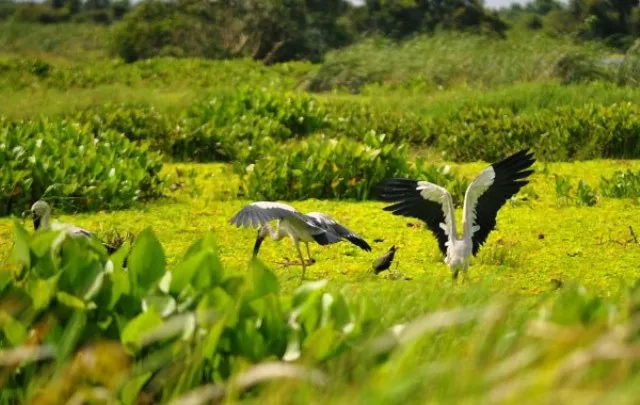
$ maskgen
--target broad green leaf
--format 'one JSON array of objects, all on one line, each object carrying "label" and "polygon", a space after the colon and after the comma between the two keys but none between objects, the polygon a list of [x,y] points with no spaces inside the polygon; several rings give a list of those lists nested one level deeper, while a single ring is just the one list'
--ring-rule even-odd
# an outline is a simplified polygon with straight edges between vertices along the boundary
[{"label": "broad green leaf", "polygon": [[97,293],[102,283],[102,274],[104,270],[103,266],[97,253],[91,250],[87,242],[82,239],[68,238],[64,243],[62,250],[62,274],[59,281],[59,288],[71,294],[81,297],[88,296]]},{"label": "broad green leaf", "polygon": [[123,245],[109,257],[113,264],[113,271],[122,270],[122,266],[124,262],[124,259],[128,256],[131,247],[127,244],[123,244]]},{"label": "broad green leaf", "polygon": [[204,342],[203,354],[206,359],[213,360],[215,354],[218,347],[218,343],[221,336],[224,330],[225,326],[225,319],[223,318],[216,322],[214,326],[210,327],[207,335]]},{"label": "broad green leaf", "polygon": [[149,226],[137,235],[128,258],[128,271],[132,293],[137,296],[141,297],[154,286],[157,281],[164,275],[166,262],[163,248]]},{"label": "broad green leaf", "polygon": [[235,344],[235,348],[238,350],[240,355],[247,357],[253,361],[258,361],[264,358],[266,351],[266,343],[263,337],[256,328],[255,321],[247,319],[237,325],[239,326],[234,329],[235,334],[232,338]]},{"label": "broad green leaf", "polygon": [[200,251],[191,255],[180,263],[173,271],[170,287],[170,291],[173,293],[180,293],[191,281],[196,271],[201,270],[202,262],[206,256],[206,252]]},{"label": "broad green leaf", "polygon": [[334,330],[332,323],[328,323],[315,331],[304,340],[303,345],[303,353],[311,357],[315,361],[322,361],[331,353],[338,339],[340,338]]},{"label": "broad green leaf", "polygon": [[87,314],[83,311],[74,311],[71,318],[65,326],[59,343],[57,357],[56,359],[58,366],[64,364],[69,357],[75,350],[78,342],[87,324]]},{"label": "broad green leaf", "polygon": [[144,336],[163,323],[161,316],[152,309],[142,313],[127,323],[121,335],[121,340],[128,348],[139,349],[143,342]]},{"label": "broad green leaf", "polygon": [[164,318],[174,313],[176,309],[176,301],[172,296],[168,295],[152,295],[144,298],[142,302],[142,306],[144,311],[152,310],[160,315]]},{"label": "broad green leaf", "polygon": [[14,218],[14,260],[20,265],[24,266],[28,269],[31,265],[31,261],[29,244],[31,239],[29,234],[23,226]]},{"label": "broad green leaf", "polygon": [[322,290],[327,285],[328,281],[325,279],[311,282],[306,282],[296,289],[294,293],[293,302],[293,306],[297,306],[301,303],[305,301],[310,294],[315,293]]},{"label": "broad green leaf", "polygon": [[269,270],[260,260],[252,260],[251,264],[252,276],[254,291],[254,296],[263,296],[271,293],[277,295],[279,292],[279,287],[277,278],[274,273]]},{"label": "broad green leaf", "polygon": [[332,318],[335,323],[336,327],[343,328],[354,320],[352,318],[351,312],[343,295],[342,294],[338,294],[334,296],[334,300],[331,308],[331,312]]},{"label": "broad green leaf", "polygon": [[30,282],[27,287],[27,290],[32,299],[33,306],[35,310],[38,310],[46,308],[53,297],[55,296],[57,284],[60,274],[60,273],[48,279],[35,279]]},{"label": "broad green leaf", "polygon": [[88,309],[87,304],[80,298],[63,291],[57,291],[56,294],[56,299],[61,303],[71,308],[79,309],[80,310],[84,310]]},{"label": "broad green leaf", "polygon": [[4,335],[12,346],[17,346],[23,343],[27,335],[27,329],[22,323],[15,319],[5,312],[3,311],[0,315],[0,321]]},{"label": "broad green leaf", "polygon": [[152,372],[148,372],[141,375],[136,376],[131,379],[126,383],[122,389],[121,396],[122,401],[126,405],[134,405],[138,402],[136,401],[141,389],[146,383],[152,375]]},{"label": "broad green leaf", "polygon": [[6,269],[0,269],[0,293],[3,291],[6,286],[10,284],[13,280],[13,276],[11,272]]}]

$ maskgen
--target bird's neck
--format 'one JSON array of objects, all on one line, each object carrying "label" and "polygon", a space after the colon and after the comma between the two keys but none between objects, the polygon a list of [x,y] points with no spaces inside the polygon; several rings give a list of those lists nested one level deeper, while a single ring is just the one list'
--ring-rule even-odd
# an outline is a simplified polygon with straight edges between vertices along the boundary
[{"label": "bird's neck", "polygon": [[49,215],[46,213],[40,217],[36,219],[34,219],[34,227],[35,229],[39,229],[48,230],[50,226],[49,221]]},{"label": "bird's neck", "polygon": [[278,241],[282,239],[282,238],[287,235],[280,229],[279,222],[275,231],[271,226],[267,223],[263,225],[265,226],[264,227],[268,232],[270,236],[274,241]]}]

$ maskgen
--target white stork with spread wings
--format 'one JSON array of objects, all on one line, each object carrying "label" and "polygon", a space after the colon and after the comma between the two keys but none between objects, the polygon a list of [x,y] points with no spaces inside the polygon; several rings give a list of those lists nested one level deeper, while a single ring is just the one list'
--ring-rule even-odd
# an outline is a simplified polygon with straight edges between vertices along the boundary
[{"label": "white stork with spread wings", "polygon": [[468,269],[470,257],[475,256],[495,226],[497,213],[502,206],[525,185],[529,182],[526,178],[533,172],[530,168],[535,161],[532,153],[525,149],[489,166],[480,173],[467,188],[464,199],[463,218],[463,236],[459,238],[456,230],[455,213],[452,197],[446,189],[430,182],[399,178],[387,179],[377,186],[381,200],[395,203],[383,209],[394,214],[421,219],[438,240],[440,250],[445,257],[445,262],[451,270],[453,279],[457,279],[459,271],[463,269],[465,276]]},{"label": "white stork with spread wings", "polygon": [[[301,213],[289,205],[276,202],[263,201],[251,203],[247,205],[234,215],[230,222],[236,226],[245,228],[252,226],[259,229],[252,256],[257,256],[262,241],[269,235],[274,241],[278,241],[288,236],[292,239],[303,267],[302,279],[304,279],[306,267],[298,242],[305,242],[310,261],[313,261],[309,249],[309,242],[314,241],[321,245],[328,245],[347,240],[364,250],[371,251],[369,244],[358,235],[340,224],[331,217],[325,214],[316,212],[307,214]],[[268,224],[272,220],[277,220],[277,225],[275,230]]]}]

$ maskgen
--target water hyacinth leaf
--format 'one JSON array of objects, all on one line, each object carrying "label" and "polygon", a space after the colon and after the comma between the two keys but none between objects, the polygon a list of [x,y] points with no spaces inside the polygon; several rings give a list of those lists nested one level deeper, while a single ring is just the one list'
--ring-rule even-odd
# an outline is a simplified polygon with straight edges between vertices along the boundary
[{"label": "water hyacinth leaf", "polygon": [[40,279],[40,278],[31,280],[27,286],[27,291],[31,298],[33,307],[36,310],[44,309],[48,306],[52,298],[55,296],[58,280],[61,274],[60,273],[48,279]]},{"label": "water hyacinth leaf", "polygon": [[193,278],[195,273],[201,268],[202,261],[203,261],[207,252],[200,251],[191,255],[178,264],[176,268],[173,271],[169,290],[173,293],[180,293],[183,289],[187,287]]},{"label": "water hyacinth leaf", "polygon": [[164,251],[160,243],[149,226],[137,235],[128,258],[128,271],[131,291],[134,295],[141,296],[154,287],[156,282],[164,275],[166,262]]},{"label": "water hyacinth leaf", "polygon": [[[222,263],[218,254],[218,248],[213,235],[209,234],[198,240],[190,246],[186,253],[180,266],[185,262],[189,262],[181,271],[187,272],[179,278],[178,284],[174,288],[184,287],[184,279],[186,278],[198,289],[206,289],[218,284],[222,281],[224,274]],[[199,255],[202,256],[197,260],[192,258]],[[190,267],[195,265],[197,268]],[[190,276],[192,271],[195,272]]]},{"label": "water hyacinth leaf", "polygon": [[30,239],[31,239],[29,234],[23,226],[14,218],[14,247],[13,252],[16,263],[25,267],[29,268],[31,264],[31,257],[29,245]]},{"label": "water hyacinth leaf", "polygon": [[109,274],[109,278],[112,283],[110,291],[111,291],[109,301],[106,307],[109,309],[113,309],[118,302],[120,298],[123,294],[130,294],[130,282],[128,274],[121,268],[114,268],[113,272]]},{"label": "water hyacinth leaf", "polygon": [[324,279],[316,281],[310,282],[306,282],[295,290],[293,298],[293,307],[297,306],[304,302],[310,294],[320,292],[327,286],[329,280]]},{"label": "water hyacinth leaf", "polygon": [[2,330],[5,337],[9,343],[13,346],[17,346],[23,343],[27,335],[27,328],[20,322],[5,312],[0,314],[0,322],[2,325]]},{"label": "water hyacinth leaf", "polygon": [[13,280],[12,273],[9,271],[4,270],[0,270],[0,293],[2,293],[6,286],[7,287]]},{"label": "water hyacinth leaf", "polygon": [[57,291],[56,294],[56,298],[59,302],[67,307],[83,311],[89,309],[88,305],[80,298],[63,291]]},{"label": "water hyacinth leaf", "polygon": [[235,330],[235,335],[231,338],[236,350],[242,355],[248,358],[252,361],[258,361],[264,358],[266,353],[266,343],[263,337],[257,329],[254,320],[246,319],[238,324]]},{"label": "water hyacinth leaf", "polygon": [[62,249],[62,275],[60,279],[59,286],[63,291],[79,296],[84,296],[92,291],[96,293],[100,286],[95,284],[102,282],[102,274],[104,271],[104,267],[96,253],[89,249],[85,240],[73,238],[67,238],[63,244]]},{"label": "water hyacinth leaf", "polygon": [[144,336],[153,331],[153,329],[163,324],[162,318],[154,309],[150,308],[150,309],[142,313],[127,323],[121,334],[121,340],[126,347],[136,350],[142,347]]},{"label": "water hyacinth leaf", "polygon": [[74,311],[71,318],[65,326],[60,339],[58,347],[58,351],[56,360],[58,366],[63,365],[71,355],[76,347],[79,340],[87,324],[87,314],[83,311]]},{"label": "water hyacinth leaf", "polygon": [[333,323],[327,323],[327,324],[319,328],[309,335],[306,338],[303,343],[303,352],[305,356],[310,356],[313,360],[318,362],[326,359],[332,352],[337,344],[339,343],[340,337],[333,327]]},{"label": "water hyacinth leaf", "polygon": [[176,308],[176,303],[175,299],[171,296],[167,295],[153,295],[145,297],[142,301],[142,307],[143,311],[147,311],[152,310],[156,313],[160,314],[163,318],[169,316],[175,312]]},{"label": "water hyacinth leaf", "polygon": [[272,271],[259,260],[252,260],[251,262],[252,278],[255,296],[261,296],[269,294],[279,294],[279,288],[278,279]]},{"label": "water hyacinth leaf", "polygon": [[225,328],[226,324],[226,319],[222,318],[216,322],[213,326],[208,329],[208,333],[206,337],[204,342],[203,355],[206,359],[213,360],[214,357],[218,348],[218,344],[221,336]]},{"label": "water hyacinth leaf", "polygon": [[140,391],[147,382],[152,375],[151,371],[140,375],[135,376],[125,383],[122,389],[121,394],[121,398],[122,402],[126,405],[136,405],[137,401]]},{"label": "water hyacinth leaf", "polygon": [[113,271],[122,270],[124,261],[128,255],[131,248],[128,244],[123,244],[108,258],[112,261],[113,265]]}]

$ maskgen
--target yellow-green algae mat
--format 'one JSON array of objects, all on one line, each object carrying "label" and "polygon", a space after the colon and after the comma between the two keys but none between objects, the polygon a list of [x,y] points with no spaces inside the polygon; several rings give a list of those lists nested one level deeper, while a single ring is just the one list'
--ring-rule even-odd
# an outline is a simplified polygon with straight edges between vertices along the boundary
[{"label": "yellow-green algae mat", "polygon": [[[569,176],[574,188],[581,179],[597,190],[601,176],[610,176],[617,170],[640,170],[640,161],[603,161],[569,163],[536,163],[528,190],[539,197],[505,205],[498,214],[497,227],[472,263],[465,288],[472,288],[474,283],[490,276],[493,289],[505,292],[533,294],[549,290],[556,281],[579,282],[589,289],[604,294],[617,289],[622,281],[635,280],[640,274],[640,246],[632,240],[630,227],[640,234],[640,207],[637,200],[600,197],[594,207],[578,207],[575,203],[559,204],[556,196],[554,175]],[[101,234],[110,230],[138,232],[149,225],[163,244],[170,267],[182,256],[191,243],[210,231],[216,236],[222,260],[236,272],[246,271],[257,232],[252,229],[237,228],[228,223],[233,214],[249,201],[233,198],[239,180],[225,164],[167,164],[165,170],[174,182],[183,182],[169,192],[169,199],[147,204],[141,209],[73,215],[55,215],[57,220],[78,225]],[[450,274],[439,253],[435,239],[417,220],[395,216],[381,210],[385,203],[375,202],[311,200],[287,202],[302,212],[316,211],[325,212],[365,238],[373,247],[372,252],[366,252],[347,242],[325,247],[311,244],[311,253],[317,262],[307,268],[307,280],[327,279],[334,286],[346,287],[355,292],[364,287],[376,287],[370,283],[418,283],[430,288],[451,287]],[[267,238],[259,256],[280,278],[285,292],[298,286],[301,270],[299,264],[285,265],[286,258],[297,262],[296,252],[288,238],[276,244]],[[0,262],[5,269],[9,262],[13,237],[10,217],[0,220]],[[390,272],[375,276],[371,271],[372,262],[394,244],[400,246]],[[452,165],[458,173],[471,179],[485,167],[486,163]],[[186,172],[195,173],[194,181],[189,181]],[[390,277],[389,274],[401,274],[407,277]],[[457,214],[460,229],[461,208]],[[178,171],[184,174],[180,179],[175,175]]]}]

